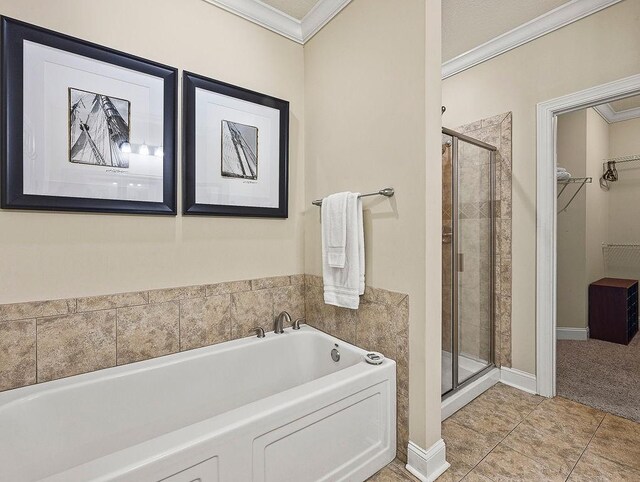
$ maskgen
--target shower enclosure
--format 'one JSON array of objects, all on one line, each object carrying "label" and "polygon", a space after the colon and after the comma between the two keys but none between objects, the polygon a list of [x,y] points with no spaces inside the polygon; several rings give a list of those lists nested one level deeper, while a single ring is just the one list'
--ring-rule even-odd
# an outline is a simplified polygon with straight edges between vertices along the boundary
[{"label": "shower enclosure", "polygon": [[443,198],[442,267],[443,317],[442,344],[442,381],[441,392],[444,397],[454,393],[460,388],[483,374],[494,366],[494,238],[495,147],[451,130],[443,129],[442,159],[443,165]]}]

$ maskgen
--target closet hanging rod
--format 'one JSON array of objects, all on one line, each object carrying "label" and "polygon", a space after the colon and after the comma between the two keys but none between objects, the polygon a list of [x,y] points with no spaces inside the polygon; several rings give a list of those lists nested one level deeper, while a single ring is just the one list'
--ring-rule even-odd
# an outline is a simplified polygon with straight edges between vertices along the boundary
[{"label": "closet hanging rod", "polygon": [[623,163],[629,162],[640,161],[640,155],[629,155],[631,156],[626,156],[614,158],[606,159],[603,162],[603,166],[607,164],[608,162]]},{"label": "closet hanging rod", "polygon": [[[359,198],[380,195],[387,197],[392,197],[395,193],[394,188],[388,187],[380,190],[376,192],[361,194],[358,196]],[[317,206],[321,206],[323,201],[322,199],[318,199],[313,201],[312,204]]]},{"label": "closet hanging rod", "polygon": [[640,244],[632,243],[602,243],[602,248],[629,248],[636,249],[640,248]]}]

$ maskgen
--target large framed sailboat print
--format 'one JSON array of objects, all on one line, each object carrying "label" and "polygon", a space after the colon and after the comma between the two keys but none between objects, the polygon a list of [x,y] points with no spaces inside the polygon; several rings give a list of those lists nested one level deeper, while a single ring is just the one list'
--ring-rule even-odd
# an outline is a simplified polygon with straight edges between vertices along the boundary
[{"label": "large framed sailboat print", "polygon": [[176,129],[177,69],[5,17],[0,20],[2,44],[2,108],[1,207],[7,209],[18,209],[176,215]]},{"label": "large framed sailboat print", "polygon": [[288,149],[289,103],[284,100],[188,72],[183,72],[184,214],[286,218],[288,214]]}]

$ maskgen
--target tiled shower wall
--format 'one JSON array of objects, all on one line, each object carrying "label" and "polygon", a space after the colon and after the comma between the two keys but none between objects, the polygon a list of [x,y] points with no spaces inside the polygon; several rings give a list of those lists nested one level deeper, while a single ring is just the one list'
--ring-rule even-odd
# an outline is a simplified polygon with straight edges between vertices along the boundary
[{"label": "tiled shower wall", "polygon": [[273,319],[280,311],[288,311],[293,318],[305,317],[310,325],[368,350],[378,351],[397,362],[397,414],[398,456],[405,460],[408,441],[408,295],[367,287],[359,310],[342,309],[323,304],[322,279],[316,276],[292,275],[212,284],[69,299],[0,305],[0,391],[130,363],[223,342],[251,335],[253,328],[259,326],[268,331],[273,330]]}]

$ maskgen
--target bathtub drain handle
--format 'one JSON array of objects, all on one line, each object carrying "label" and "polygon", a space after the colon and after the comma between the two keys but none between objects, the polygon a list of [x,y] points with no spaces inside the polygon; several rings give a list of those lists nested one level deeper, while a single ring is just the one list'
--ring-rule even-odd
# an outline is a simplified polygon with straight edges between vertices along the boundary
[{"label": "bathtub drain handle", "polygon": [[340,359],[340,354],[338,349],[337,348],[337,344],[336,347],[332,349],[331,353],[331,357],[334,362],[338,362]]}]

